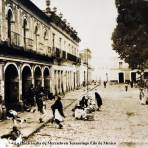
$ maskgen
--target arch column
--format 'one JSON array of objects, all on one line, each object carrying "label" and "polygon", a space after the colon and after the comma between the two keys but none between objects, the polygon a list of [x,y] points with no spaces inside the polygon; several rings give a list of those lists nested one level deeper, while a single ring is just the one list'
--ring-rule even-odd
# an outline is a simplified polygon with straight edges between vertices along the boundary
[{"label": "arch column", "polygon": [[61,94],[62,93],[61,84],[62,84],[61,79],[61,71],[58,71],[58,86],[59,92],[57,93]]},{"label": "arch column", "polygon": [[0,86],[0,93],[2,97],[2,100],[4,100],[4,74],[5,76],[4,71],[4,67],[5,63],[1,63],[0,66],[0,83],[1,81]]},{"label": "arch column", "polygon": [[72,76],[72,72],[70,72],[70,90],[74,89],[73,88]]},{"label": "arch column", "polygon": [[68,91],[70,91],[70,72],[68,72]]},{"label": "arch column", "polygon": [[51,67],[49,73],[50,71],[50,92],[54,94],[55,94],[55,89],[54,88],[55,84],[54,77],[54,69],[52,68]]},{"label": "arch column", "polygon": [[35,83],[34,72],[34,68],[33,66],[31,70],[32,82],[32,83],[35,88]]},{"label": "arch column", "polygon": [[18,68],[19,72],[18,74],[19,84],[19,101],[22,102],[22,77],[21,66],[19,64]]},{"label": "arch column", "polygon": [[41,86],[44,87],[45,87],[45,81],[44,74],[44,70],[42,66],[41,71]]},{"label": "arch column", "polygon": [[67,83],[66,78],[66,73],[67,72],[63,71],[63,89],[65,93],[66,91],[66,87]]},{"label": "arch column", "polygon": [[74,71],[74,89],[76,89],[76,73]]},{"label": "arch column", "polygon": [[78,69],[77,74],[77,87],[80,87],[80,73]]},{"label": "arch column", "polygon": [[66,70],[66,91],[68,91],[68,72]]},{"label": "arch column", "polygon": [[57,95],[59,93],[58,86],[58,72],[59,71],[55,70],[55,91]]}]

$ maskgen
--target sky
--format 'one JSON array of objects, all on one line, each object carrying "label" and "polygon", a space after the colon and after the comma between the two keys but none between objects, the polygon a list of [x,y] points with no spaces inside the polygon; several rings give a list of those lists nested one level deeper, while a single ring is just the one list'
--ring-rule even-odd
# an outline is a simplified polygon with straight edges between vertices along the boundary
[{"label": "sky", "polygon": [[[51,8],[56,7],[57,7],[57,14],[61,13],[63,14],[63,18],[67,19],[67,23],[68,21],[74,29],[78,32],[78,36],[80,37],[81,41],[79,48],[79,50],[82,50],[87,48],[91,49],[92,53],[92,65],[97,66],[100,62],[105,61],[112,57],[117,55],[112,49],[111,43],[112,45],[111,36],[113,31],[116,25],[117,9],[116,11],[115,4],[115,0],[51,0]],[[45,1],[47,0],[32,0],[40,9],[44,10],[45,8]]]}]

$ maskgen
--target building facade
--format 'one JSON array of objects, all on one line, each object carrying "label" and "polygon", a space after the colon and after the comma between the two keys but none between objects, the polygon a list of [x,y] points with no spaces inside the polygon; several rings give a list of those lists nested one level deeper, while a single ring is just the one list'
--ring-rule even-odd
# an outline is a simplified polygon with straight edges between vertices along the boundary
[{"label": "building facade", "polygon": [[80,70],[80,83],[81,85],[85,84],[83,85],[90,84],[92,81],[92,72],[93,70],[91,62],[92,54],[92,53],[90,49],[85,49],[81,51],[80,54],[81,61]]},{"label": "building facade", "polygon": [[80,86],[80,74],[79,69],[80,65],[80,61],[78,48],[80,40],[78,36],[76,31],[68,25],[67,25],[66,21],[62,19],[62,16],[56,14],[55,10],[51,11],[49,7],[51,1],[47,1],[47,8],[45,12],[41,11],[36,5],[29,0],[0,0],[0,94],[5,103],[6,108],[10,108],[14,106],[20,102],[25,98],[26,92],[32,83],[36,88],[38,84],[46,88],[50,93],[57,94],[64,93],[68,91],[72,90]]}]

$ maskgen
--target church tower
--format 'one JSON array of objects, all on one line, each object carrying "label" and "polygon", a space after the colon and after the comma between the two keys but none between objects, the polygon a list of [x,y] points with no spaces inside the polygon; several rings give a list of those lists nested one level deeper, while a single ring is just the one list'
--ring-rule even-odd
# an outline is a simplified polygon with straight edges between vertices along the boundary
[{"label": "church tower", "polygon": [[50,13],[50,3],[51,5],[50,1],[51,0],[46,0],[46,13]]}]

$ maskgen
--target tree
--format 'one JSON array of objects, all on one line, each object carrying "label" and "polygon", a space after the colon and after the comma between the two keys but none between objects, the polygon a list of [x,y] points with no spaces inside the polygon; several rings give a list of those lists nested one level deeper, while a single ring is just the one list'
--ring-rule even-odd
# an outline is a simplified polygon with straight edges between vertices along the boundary
[{"label": "tree", "polygon": [[148,2],[147,2],[143,0],[115,0],[115,3],[118,11],[117,24],[117,25],[112,35],[113,45],[113,50],[114,50],[119,54],[121,59],[123,59],[129,64],[130,68],[135,69],[139,69],[142,71],[146,68],[148,67],[148,64],[146,64],[148,60]]}]

